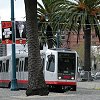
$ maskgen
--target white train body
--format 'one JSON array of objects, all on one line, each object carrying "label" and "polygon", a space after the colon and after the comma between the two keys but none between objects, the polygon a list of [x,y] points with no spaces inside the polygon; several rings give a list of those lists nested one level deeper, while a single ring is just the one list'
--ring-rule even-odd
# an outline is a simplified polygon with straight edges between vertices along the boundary
[{"label": "white train body", "polygon": [[[77,82],[76,83],[77,69],[77,52],[75,51],[64,49],[60,49],[60,48],[58,49],[47,49],[44,53],[44,51],[39,52],[41,53],[41,57],[44,68],[43,69],[45,81],[47,85],[51,88],[56,89],[64,89],[68,87],[70,87],[74,90],[76,90]],[[22,53],[20,54],[16,54],[16,76],[19,89],[20,88],[25,88],[27,87],[28,77],[28,54],[26,53]],[[10,87],[11,80],[12,76],[12,61],[11,56],[2,56],[4,57],[0,57],[0,87]]]}]

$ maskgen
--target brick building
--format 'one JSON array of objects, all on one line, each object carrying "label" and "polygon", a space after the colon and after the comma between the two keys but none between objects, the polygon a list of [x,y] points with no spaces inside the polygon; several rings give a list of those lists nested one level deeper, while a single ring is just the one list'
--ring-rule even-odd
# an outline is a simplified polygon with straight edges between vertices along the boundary
[{"label": "brick building", "polygon": [[[69,41],[67,41],[68,36],[67,32],[62,33],[61,37],[62,43],[61,47],[65,48],[69,48],[74,49],[79,53],[81,63],[84,67],[84,34],[82,30],[81,30],[80,34],[81,33],[79,36],[78,41],[77,43],[77,34],[73,33],[75,32],[71,33],[71,34],[69,38]],[[95,34],[95,32],[92,32],[91,35],[91,42],[92,48],[94,46],[98,46],[100,50],[100,43],[98,38]],[[92,53],[91,57],[92,61],[91,67],[92,65],[92,68],[95,62],[94,61],[94,57],[95,55],[99,55],[100,58],[100,52],[96,52],[95,54],[92,54],[93,52],[91,48],[91,53],[92,51],[91,55]],[[97,69],[100,69],[100,66],[99,61],[95,63],[97,63]],[[96,57],[97,59],[97,56]]]},{"label": "brick building", "polygon": [[[81,31],[79,36],[78,39],[78,44],[77,41],[77,34],[73,33],[72,32],[69,38],[69,41],[67,41],[68,36],[67,32],[62,33],[61,37],[62,43],[62,47],[65,48],[70,48],[74,49],[78,46],[84,43],[84,35],[83,31]],[[91,37],[91,45],[94,46],[99,46],[100,44],[98,37],[95,35],[95,32],[92,32]]]}]

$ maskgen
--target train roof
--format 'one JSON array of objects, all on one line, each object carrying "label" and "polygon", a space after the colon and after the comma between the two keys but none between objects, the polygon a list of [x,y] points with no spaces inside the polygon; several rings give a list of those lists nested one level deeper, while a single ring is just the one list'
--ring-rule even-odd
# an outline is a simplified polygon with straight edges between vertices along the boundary
[{"label": "train roof", "polygon": [[[26,53],[19,53],[21,54],[16,53],[16,58],[21,57],[19,58],[24,57],[28,57],[28,54]],[[0,60],[9,59],[11,59],[12,55],[6,55],[8,56],[4,56],[0,57]]]},{"label": "train roof", "polygon": [[69,48],[52,48],[48,50],[50,50],[59,51],[57,52],[66,51],[76,51]]}]

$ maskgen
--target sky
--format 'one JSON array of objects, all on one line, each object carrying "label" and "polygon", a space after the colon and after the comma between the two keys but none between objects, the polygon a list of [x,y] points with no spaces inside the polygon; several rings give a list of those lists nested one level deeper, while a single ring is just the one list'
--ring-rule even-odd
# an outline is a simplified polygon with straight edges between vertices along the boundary
[{"label": "sky", "polygon": [[[0,0],[0,38],[1,36],[1,21],[10,21],[11,19],[11,0]],[[24,0],[14,0],[14,16],[16,21],[24,21],[25,20],[24,16],[25,18],[25,13]],[[41,3],[43,2],[41,0],[36,0]]]},{"label": "sky", "polygon": [[[0,20],[10,20],[11,16],[11,0],[0,0],[1,1],[0,4]],[[16,20],[25,20],[23,19],[25,16],[25,11],[24,4],[24,0],[14,0],[14,4],[15,10],[14,8],[15,15],[14,13],[15,19]],[[37,0],[40,2],[41,4],[41,0]]]}]

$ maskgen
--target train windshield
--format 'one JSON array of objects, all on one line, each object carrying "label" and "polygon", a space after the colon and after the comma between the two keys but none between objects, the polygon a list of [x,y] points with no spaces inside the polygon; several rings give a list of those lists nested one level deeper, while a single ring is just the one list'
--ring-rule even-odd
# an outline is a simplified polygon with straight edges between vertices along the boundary
[{"label": "train windshield", "polygon": [[71,79],[72,77],[75,78],[75,74],[76,64],[76,54],[74,53],[65,53],[59,52],[58,55],[58,72],[61,77],[62,75],[62,78],[66,79],[64,78],[68,79]]}]

